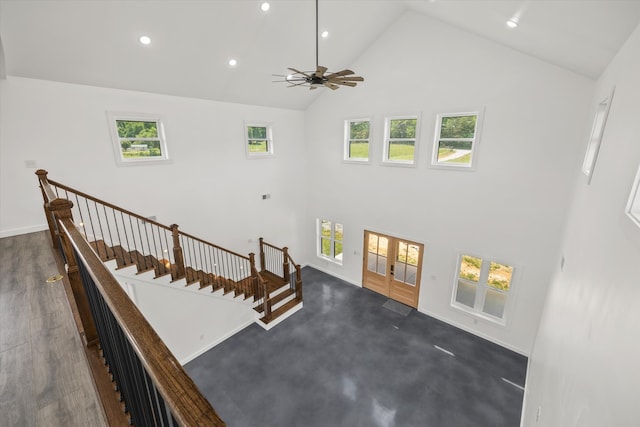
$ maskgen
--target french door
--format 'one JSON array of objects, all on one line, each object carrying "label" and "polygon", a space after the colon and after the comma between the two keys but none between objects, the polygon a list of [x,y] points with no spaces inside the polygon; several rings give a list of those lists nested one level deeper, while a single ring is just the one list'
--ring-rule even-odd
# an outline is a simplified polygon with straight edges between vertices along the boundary
[{"label": "french door", "polygon": [[422,244],[365,230],[364,235],[363,286],[404,304],[417,308],[420,285],[420,279],[424,246]]}]

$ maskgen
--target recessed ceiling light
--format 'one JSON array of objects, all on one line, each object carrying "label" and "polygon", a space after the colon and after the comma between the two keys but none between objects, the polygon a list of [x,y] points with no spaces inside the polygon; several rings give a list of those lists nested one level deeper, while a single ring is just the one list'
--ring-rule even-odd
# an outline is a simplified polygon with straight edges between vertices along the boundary
[{"label": "recessed ceiling light", "polygon": [[261,9],[263,12],[267,12],[270,8],[270,4],[267,2],[263,2],[261,5]]},{"label": "recessed ceiling light", "polygon": [[510,28],[516,28],[518,26],[518,22],[516,20],[512,19],[506,22],[506,25]]},{"label": "recessed ceiling light", "polygon": [[229,59],[228,64],[228,65],[233,67],[237,65],[237,60],[232,58],[233,59]]},{"label": "recessed ceiling light", "polygon": [[329,36],[329,32],[325,30],[325,31],[322,32],[321,35],[322,38],[327,38]]},{"label": "recessed ceiling light", "polygon": [[143,35],[139,37],[139,42],[143,45],[149,45],[151,42],[151,40],[149,36]]}]

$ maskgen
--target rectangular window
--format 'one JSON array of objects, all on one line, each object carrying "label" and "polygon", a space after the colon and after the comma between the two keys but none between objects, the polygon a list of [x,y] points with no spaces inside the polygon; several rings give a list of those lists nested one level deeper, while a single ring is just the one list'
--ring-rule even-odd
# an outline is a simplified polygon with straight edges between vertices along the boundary
[{"label": "rectangular window", "polygon": [[415,165],[417,161],[418,120],[418,116],[407,116],[403,117],[397,117],[387,118],[385,122],[385,140],[383,156],[383,163],[403,165]]},{"label": "rectangular window", "polygon": [[340,264],[342,264],[343,252],[343,226],[342,224],[323,219],[318,221],[318,256]]},{"label": "rectangular window", "polygon": [[368,163],[370,159],[369,151],[370,143],[370,133],[371,121],[368,119],[358,119],[354,120],[345,120],[345,141],[344,160],[362,163]]},{"label": "rectangular window", "polygon": [[267,124],[245,123],[245,144],[246,154],[248,158],[259,158],[273,155],[272,133],[271,126]]},{"label": "rectangular window", "polygon": [[459,259],[452,299],[453,306],[503,324],[505,323],[505,312],[510,289],[511,289],[514,267],[506,264],[466,254],[462,254]]},{"label": "rectangular window", "polygon": [[108,112],[113,145],[117,163],[121,165],[127,165],[145,163],[155,163],[169,160],[162,122],[159,117],[141,113],[124,113]]},{"label": "rectangular window", "polygon": [[459,168],[472,168],[474,163],[474,153],[476,149],[478,138],[479,112],[473,112],[470,113],[439,114],[437,117],[437,123],[434,144],[434,148],[432,160],[432,165]]},{"label": "rectangular window", "polygon": [[631,192],[629,198],[626,209],[626,213],[633,222],[640,227],[640,166],[639,166]]}]

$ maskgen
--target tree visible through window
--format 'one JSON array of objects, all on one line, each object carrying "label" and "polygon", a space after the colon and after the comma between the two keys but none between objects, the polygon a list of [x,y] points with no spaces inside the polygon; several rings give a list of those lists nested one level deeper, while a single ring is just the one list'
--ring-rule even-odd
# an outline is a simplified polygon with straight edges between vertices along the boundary
[{"label": "tree visible through window", "polygon": [[108,112],[108,116],[112,132],[112,136],[116,158],[119,164],[133,164],[141,162],[155,162],[168,160],[168,157],[162,124],[160,118],[148,114],[140,113],[120,113]]},{"label": "tree visible through window", "polygon": [[411,164],[415,163],[416,157],[417,117],[401,117],[397,118],[391,118],[387,119],[386,128],[385,152],[384,161],[388,162],[407,163]]},{"label": "tree visible through window", "polygon": [[505,310],[513,276],[514,268],[506,264],[464,254],[460,256],[453,297],[453,305],[463,309],[485,315],[500,321],[504,320]]},{"label": "tree visible through window", "polygon": [[339,223],[335,223],[331,221],[322,219],[318,221],[319,235],[319,251],[318,255],[320,256],[341,264],[343,255],[343,225]]},{"label": "tree visible through window", "polygon": [[245,124],[246,152],[248,157],[271,155],[273,151],[271,136],[271,129],[269,125],[255,124]]},{"label": "tree visible through window", "polygon": [[360,119],[358,120],[348,120],[345,122],[346,126],[345,132],[346,136],[345,143],[345,160],[364,161],[369,161],[370,120],[366,119]]},{"label": "tree visible through window", "polygon": [[444,165],[455,167],[471,167],[477,135],[478,113],[461,113],[455,114],[439,115],[435,143],[433,164]]}]

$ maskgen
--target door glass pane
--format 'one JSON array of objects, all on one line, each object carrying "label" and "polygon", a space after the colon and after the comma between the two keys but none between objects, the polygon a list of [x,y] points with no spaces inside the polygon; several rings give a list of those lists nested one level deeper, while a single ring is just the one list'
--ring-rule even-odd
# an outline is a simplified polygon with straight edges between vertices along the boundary
[{"label": "door glass pane", "polygon": [[405,272],[406,264],[396,261],[394,268],[394,279],[398,281],[404,282],[405,280]]},{"label": "door glass pane", "polygon": [[495,262],[491,262],[488,277],[487,282],[489,286],[499,290],[508,291],[510,287],[510,284],[513,272],[513,267],[507,265],[501,264]]},{"label": "door glass pane", "polygon": [[483,259],[466,255],[463,255],[461,260],[459,273],[459,277],[469,280],[469,281],[478,282],[480,276],[480,272]]},{"label": "door glass pane", "polygon": [[386,275],[386,269],[388,246],[388,239],[374,234],[369,234],[368,245],[368,256],[367,267],[369,271],[372,271],[382,275]]},{"label": "door glass pane", "polygon": [[388,238],[380,236],[378,242],[378,264],[377,273],[382,275],[386,275],[387,264],[388,244]]},{"label": "door glass pane", "polygon": [[506,294],[502,292],[496,290],[488,289],[486,294],[484,303],[483,312],[499,318],[503,317],[506,300]]},{"label": "door glass pane", "polygon": [[378,257],[377,273],[382,275],[386,275],[386,270],[387,258],[380,255]]},{"label": "door glass pane", "polygon": [[456,302],[463,304],[471,308],[473,308],[475,304],[476,291],[477,285],[473,283],[463,280],[458,280],[458,285],[456,295]]}]

